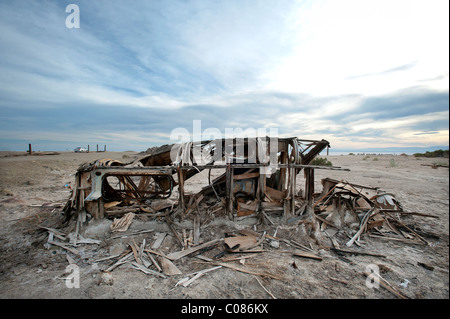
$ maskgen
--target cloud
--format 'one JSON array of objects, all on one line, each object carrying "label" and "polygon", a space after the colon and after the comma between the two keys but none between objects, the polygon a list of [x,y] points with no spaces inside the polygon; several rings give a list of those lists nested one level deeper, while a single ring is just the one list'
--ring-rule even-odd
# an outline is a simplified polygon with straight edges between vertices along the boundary
[{"label": "cloud", "polygon": [[79,0],[81,28],[68,30],[65,26],[65,5],[70,2],[0,2],[0,105],[1,145],[26,144],[29,139],[65,148],[61,143],[107,143],[120,149],[141,148],[167,142],[172,129],[181,127],[192,130],[193,120],[201,120],[203,129],[214,127],[225,133],[225,128],[278,128],[280,135],[336,140],[340,144],[358,140],[367,143],[411,142],[411,137],[419,137],[418,141],[443,141],[443,132],[448,131],[448,35],[442,27],[448,16],[447,4],[432,1],[429,6],[413,1],[391,3],[382,1],[363,3],[356,1],[229,1],[223,2],[187,1],[94,1]]}]

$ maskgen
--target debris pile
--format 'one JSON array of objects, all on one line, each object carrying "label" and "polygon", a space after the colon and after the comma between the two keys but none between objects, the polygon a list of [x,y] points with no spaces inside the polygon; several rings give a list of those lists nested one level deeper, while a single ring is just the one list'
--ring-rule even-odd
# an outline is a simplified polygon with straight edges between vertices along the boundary
[{"label": "debris pile", "polygon": [[415,225],[407,225],[401,220],[400,216],[410,215],[417,215],[425,217],[437,218],[439,217],[427,214],[405,211],[400,203],[393,194],[387,193],[376,188],[359,185],[352,183],[326,178],[322,180],[323,191],[319,198],[313,204],[315,216],[321,224],[321,230],[324,231],[328,226],[340,230],[347,228],[357,231],[346,244],[349,247],[358,242],[362,234],[368,233],[369,237],[374,237],[397,241],[429,244],[427,240],[414,229]]},{"label": "debris pile", "polygon": [[[338,167],[313,166],[309,164],[320,152],[329,147],[329,142],[297,139],[248,138],[246,139],[227,139],[168,145],[152,148],[151,153],[129,163],[105,159],[81,165],[76,173],[74,190],[64,209],[67,222],[73,217],[85,219],[84,215],[88,214],[90,218],[98,219],[119,217],[127,213],[142,213],[155,217],[176,213],[180,219],[188,217],[192,211],[199,211],[199,205],[204,203],[209,207],[208,214],[215,215],[221,210],[231,219],[257,214],[266,217],[268,212],[282,212],[286,215],[295,214],[299,204],[296,187],[296,177],[303,169],[307,177],[305,199],[311,203],[314,191],[314,169],[342,169]],[[197,194],[188,194],[185,190],[187,181],[202,171],[208,171],[208,184]],[[223,174],[211,181],[211,170],[223,170]],[[175,190],[179,196],[173,196]]]}]

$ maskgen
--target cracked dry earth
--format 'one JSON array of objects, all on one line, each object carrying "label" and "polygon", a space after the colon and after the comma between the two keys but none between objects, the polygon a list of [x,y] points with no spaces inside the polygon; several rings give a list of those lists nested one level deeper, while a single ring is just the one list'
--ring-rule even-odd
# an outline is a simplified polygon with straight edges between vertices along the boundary
[{"label": "cracked dry earth", "polygon": [[[276,225],[263,224],[256,217],[234,222],[220,216],[201,227],[200,242],[204,242],[246,229],[277,236],[283,239],[292,240],[312,248],[323,260],[316,260],[293,256],[290,252],[295,249],[281,240],[276,246],[270,239],[263,242],[262,252],[249,255],[241,254],[242,258],[225,262],[236,269],[224,267],[206,273],[186,287],[176,284],[183,278],[195,272],[215,266],[195,257],[185,257],[173,262],[182,274],[162,278],[133,269],[129,263],[122,264],[109,273],[106,281],[104,270],[118,259],[97,260],[110,256],[114,249],[125,249],[128,243],[134,241],[138,246],[145,240],[149,248],[161,232],[167,233],[159,252],[166,254],[180,250],[178,243],[165,222],[136,215],[127,233],[148,230],[152,231],[132,236],[113,236],[110,231],[111,220],[92,221],[81,230],[85,237],[99,240],[100,244],[79,244],[77,256],[58,246],[44,247],[48,237],[48,231],[38,226],[54,227],[67,234],[73,230],[73,226],[62,227],[61,207],[71,194],[69,188],[79,164],[101,158],[117,159],[127,162],[137,156],[131,152],[81,153],[63,152],[59,155],[43,156],[0,156],[0,298],[116,298],[269,299],[273,297],[280,299],[324,298],[329,299],[392,299],[398,297],[382,287],[368,289],[364,273],[369,265],[376,265],[382,277],[409,299],[449,299],[449,181],[448,168],[424,166],[433,163],[436,159],[417,159],[412,156],[377,155],[327,156],[333,165],[348,168],[352,171],[316,170],[316,192],[321,190],[321,179],[327,177],[378,188],[395,195],[406,211],[419,212],[438,216],[440,219],[417,216],[404,217],[404,221],[422,232],[429,245],[398,242],[362,236],[359,246],[351,246],[355,250],[379,254],[386,257],[348,254],[342,257],[329,249],[332,244],[326,235],[314,241],[301,226],[287,222],[282,216],[271,215]],[[72,273],[66,272],[70,257],[80,270],[80,288],[68,288],[66,278]],[[199,174],[189,181],[190,191],[195,192],[205,183],[205,176]],[[192,230],[192,222],[188,221],[176,221],[175,227],[180,233]],[[334,237],[343,248],[349,238],[338,232]],[[202,254],[207,257],[212,257],[223,250],[220,245]],[[304,189],[304,181],[300,173],[297,182],[297,189]]]}]

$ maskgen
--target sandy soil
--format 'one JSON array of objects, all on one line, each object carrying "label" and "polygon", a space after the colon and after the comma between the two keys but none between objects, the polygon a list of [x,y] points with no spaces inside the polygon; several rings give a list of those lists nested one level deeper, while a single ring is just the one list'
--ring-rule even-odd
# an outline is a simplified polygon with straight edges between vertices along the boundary
[{"label": "sandy soil", "polygon": [[[230,265],[258,273],[267,272],[277,278],[262,277],[223,267],[205,274],[186,287],[176,284],[179,280],[196,271],[213,267],[196,258],[185,257],[173,263],[184,273],[164,279],[132,269],[128,263],[118,267],[111,272],[112,280],[106,280],[103,271],[111,264],[110,260],[98,261],[133,240],[139,245],[145,239],[149,248],[160,232],[168,232],[160,250],[164,253],[179,251],[180,247],[165,222],[136,216],[128,231],[153,229],[153,232],[125,238],[111,239],[110,220],[92,221],[83,230],[83,236],[101,240],[101,244],[79,244],[80,255],[69,254],[80,269],[80,288],[68,288],[65,279],[70,273],[66,268],[69,264],[66,250],[53,245],[49,250],[44,247],[49,234],[38,225],[61,228],[61,206],[70,196],[70,185],[74,183],[74,175],[79,164],[101,158],[117,159],[126,162],[131,161],[137,154],[130,152],[80,153],[64,152],[58,155],[36,156],[14,156],[10,153],[0,151],[0,298],[178,298],[261,299],[344,298],[392,299],[397,297],[384,288],[368,288],[363,273],[368,265],[377,265],[383,278],[409,298],[420,299],[449,298],[449,168],[434,168],[422,165],[437,162],[448,163],[448,159],[417,159],[412,156],[364,155],[327,156],[333,165],[348,168],[352,171],[316,170],[316,192],[321,190],[320,179],[328,177],[380,188],[395,195],[406,210],[440,216],[439,219],[416,216],[404,219],[420,228],[430,245],[407,244],[362,236],[361,247],[351,247],[356,250],[381,254],[386,258],[361,255],[347,255],[343,258],[327,248],[331,246],[331,241],[318,243],[306,236],[298,225],[288,223],[281,217],[273,216],[278,225],[260,225],[257,219],[250,218],[235,222],[219,217],[201,228],[200,243],[216,238],[223,238],[225,233],[245,229],[255,230],[279,237],[296,241],[311,247],[323,257],[321,261],[293,256],[285,251],[292,251],[292,247],[280,241],[277,249],[268,240],[262,244],[265,251],[245,260],[229,261]],[[188,182],[192,193],[205,183],[205,176],[200,174]],[[189,222],[175,226],[181,234],[183,225],[188,233],[192,227]],[[304,188],[304,181],[299,174],[297,189]],[[221,250],[217,248],[204,254],[211,257]],[[345,247],[346,238],[336,237],[337,242]]]}]

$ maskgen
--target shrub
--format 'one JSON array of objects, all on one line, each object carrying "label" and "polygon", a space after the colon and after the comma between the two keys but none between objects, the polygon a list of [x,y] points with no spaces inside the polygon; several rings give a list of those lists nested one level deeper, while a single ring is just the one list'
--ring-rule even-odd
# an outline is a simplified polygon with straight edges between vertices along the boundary
[{"label": "shrub", "polygon": [[315,158],[310,164],[310,165],[323,166],[332,166],[332,162],[328,161],[327,158]]},{"label": "shrub", "polygon": [[441,150],[436,150],[431,152],[427,151],[424,153],[416,153],[412,155],[415,157],[428,157],[426,158],[435,157],[449,157],[449,150],[445,150],[439,149]]},{"label": "shrub", "polygon": [[398,162],[397,164],[394,159],[390,159],[390,167],[394,167],[398,166]]}]

